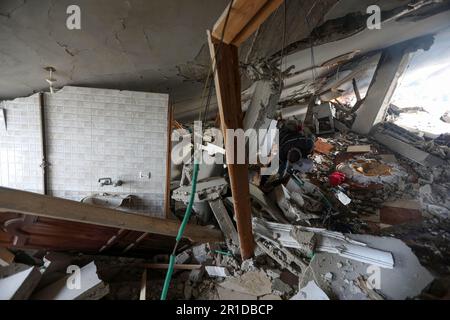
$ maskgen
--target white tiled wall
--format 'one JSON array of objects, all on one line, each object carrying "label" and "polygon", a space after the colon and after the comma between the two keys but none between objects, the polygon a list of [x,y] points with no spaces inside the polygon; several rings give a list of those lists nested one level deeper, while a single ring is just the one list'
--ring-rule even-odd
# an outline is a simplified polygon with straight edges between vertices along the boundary
[{"label": "white tiled wall", "polygon": [[[138,198],[138,211],[155,216],[164,216],[164,198],[166,183],[166,172],[168,95],[163,94],[71,87],[66,87],[54,94],[46,94],[45,101],[49,170],[49,191],[52,195],[78,201],[94,193],[132,194]],[[115,180],[121,180],[125,183],[119,187],[107,186],[99,187],[98,178],[109,177]],[[151,174],[151,178],[140,178],[140,172],[144,175]],[[39,109],[36,98],[36,113]],[[1,184],[10,186],[10,182],[6,183]]]},{"label": "white tiled wall", "polygon": [[0,126],[0,185],[18,189],[22,189],[33,192],[41,193],[43,190],[43,184],[42,180],[43,174],[40,166],[42,162],[42,150],[40,134],[40,127],[39,98],[37,94],[27,98],[19,98],[12,101],[0,102],[0,109],[5,109],[6,127],[2,123]]}]

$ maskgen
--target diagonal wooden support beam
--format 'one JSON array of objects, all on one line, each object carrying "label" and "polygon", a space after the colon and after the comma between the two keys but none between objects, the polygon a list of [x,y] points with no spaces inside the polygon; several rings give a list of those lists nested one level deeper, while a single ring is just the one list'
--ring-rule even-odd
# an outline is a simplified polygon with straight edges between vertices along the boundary
[{"label": "diagonal wooden support beam", "polygon": [[[285,1],[283,0],[234,0],[232,6],[224,34],[223,41],[227,44],[232,44],[239,47],[247,38],[251,36],[266,19]],[[212,36],[217,39],[221,39],[230,5],[230,3],[214,26],[212,33]]]},{"label": "diagonal wooden support beam", "polygon": [[0,266],[3,267],[10,265],[14,260],[15,256],[14,254],[7,249],[2,247],[0,247]]},{"label": "diagonal wooden support beam", "polygon": [[[179,222],[174,220],[163,219],[128,213],[116,210],[94,206],[74,201],[46,196],[33,193],[0,187],[0,213],[15,213],[56,219],[96,225],[116,228],[175,237],[177,234],[179,226]],[[184,237],[194,242],[219,242],[224,239],[220,231],[194,225],[188,225],[184,233]]]},{"label": "diagonal wooden support beam", "polygon": [[[252,257],[254,252],[254,240],[252,230],[250,197],[249,193],[248,170],[248,164],[238,164],[236,151],[237,143],[227,138],[227,130],[231,129],[234,130],[243,128],[243,117],[241,105],[241,95],[239,65],[238,48],[233,45],[221,43],[208,33],[208,41],[214,70],[215,84],[222,129],[225,139],[225,144],[227,163],[233,199],[240,245],[241,255],[244,260]],[[216,58],[216,52],[218,52],[218,56]],[[235,159],[231,159],[233,154]]]}]

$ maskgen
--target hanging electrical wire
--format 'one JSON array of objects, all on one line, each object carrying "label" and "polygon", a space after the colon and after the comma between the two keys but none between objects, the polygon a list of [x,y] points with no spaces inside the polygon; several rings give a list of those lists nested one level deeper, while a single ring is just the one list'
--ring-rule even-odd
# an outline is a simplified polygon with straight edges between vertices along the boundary
[{"label": "hanging electrical wire", "polygon": [[283,70],[286,70],[286,65],[283,66],[283,62],[286,63],[284,55],[285,54],[286,42],[287,22],[287,0],[285,0],[283,5],[284,9],[283,15],[283,32],[282,43],[281,56],[280,65],[279,86],[279,90],[280,94],[281,94],[283,87],[283,80],[284,82],[283,75]]},{"label": "hanging electrical wire", "polygon": [[309,34],[310,41],[311,61],[311,66],[313,81],[315,82],[317,77],[316,70],[316,66],[314,48],[313,32],[313,28],[312,28],[308,17],[312,11],[316,4],[316,1],[307,13],[305,10],[305,21],[307,25]]}]

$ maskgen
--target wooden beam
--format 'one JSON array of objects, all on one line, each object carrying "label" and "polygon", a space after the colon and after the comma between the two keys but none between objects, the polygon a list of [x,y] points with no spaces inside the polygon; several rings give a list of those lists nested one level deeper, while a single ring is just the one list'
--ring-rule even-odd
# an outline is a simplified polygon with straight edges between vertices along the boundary
[{"label": "wooden beam", "polygon": [[[230,141],[226,135],[228,129],[234,130],[243,128],[243,116],[241,106],[241,94],[238,51],[236,46],[223,43],[219,44],[217,39],[213,38],[208,31],[208,41],[212,60],[215,72],[215,84],[221,122],[221,127],[224,134],[225,140],[226,157],[233,200],[242,258],[245,260],[252,257],[254,252],[254,240],[252,230],[252,217],[249,191],[248,172],[248,164],[238,164],[236,152],[237,141]],[[221,50],[216,58],[216,51],[219,46]],[[234,155],[234,160],[230,155]]]},{"label": "wooden beam", "polygon": [[[192,264],[175,264],[174,266],[174,270],[194,270],[201,269],[202,267],[202,265]],[[159,263],[161,264],[155,263],[151,263],[153,264],[144,264],[143,267],[147,269],[168,269],[169,265],[170,264],[165,264]]]},{"label": "wooden beam", "polygon": [[222,39],[222,34],[223,34],[223,41],[227,44],[232,44],[236,46],[239,46],[254,33],[265,20],[282,4],[284,0],[235,0],[231,9],[224,35],[223,33],[225,24],[231,3],[225,10],[214,26],[212,33],[212,36],[217,39]]},{"label": "wooden beam", "polygon": [[[178,221],[163,219],[128,213],[107,208],[94,206],[69,200],[51,197],[33,193],[0,187],[0,213],[15,213],[36,216],[103,226],[169,236],[175,237],[178,231],[179,225]],[[208,228],[194,225],[188,225],[184,233],[184,237],[194,242],[204,243],[209,242],[218,242],[223,240],[222,233],[218,230],[212,230]]]},{"label": "wooden beam", "polygon": [[146,300],[146,296],[147,280],[147,269],[144,269],[141,280],[140,297],[139,301],[140,300]]},{"label": "wooden beam", "polygon": [[7,249],[2,247],[0,247],[0,266],[5,267],[9,265],[14,261],[15,257],[15,255]]}]

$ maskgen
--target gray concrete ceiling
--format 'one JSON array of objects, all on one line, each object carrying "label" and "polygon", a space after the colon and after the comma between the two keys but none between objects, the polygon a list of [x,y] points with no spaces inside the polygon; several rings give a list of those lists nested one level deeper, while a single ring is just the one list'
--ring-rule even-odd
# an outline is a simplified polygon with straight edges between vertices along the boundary
[{"label": "gray concrete ceiling", "polygon": [[[149,0],[21,0],[1,0],[0,8],[0,99],[22,96],[47,88],[45,79],[49,76],[43,67],[52,66],[56,69],[56,86],[60,87],[67,84],[121,89],[166,92],[182,83],[185,78],[191,76],[196,70],[185,67],[195,59],[206,40],[205,30],[211,27],[227,5],[228,0],[183,0],[171,1]],[[81,30],[68,30],[66,26],[67,7],[73,3],[81,7]],[[180,76],[180,69],[189,74]]]},{"label": "gray concrete ceiling", "polygon": [[[71,85],[171,93],[173,101],[179,102],[200,94],[209,61],[205,30],[211,28],[230,0],[127,0],[0,0],[0,99],[9,99],[48,89],[46,66],[53,66],[56,70],[56,87]],[[285,61],[286,65],[295,65],[295,70],[307,69],[311,66],[310,47],[311,40],[315,45],[316,63],[318,64],[353,50],[369,51],[378,49],[404,39],[436,31],[449,23],[448,12],[421,21],[396,24],[379,32],[361,31],[365,24],[365,8],[370,0],[286,0],[287,16],[285,17],[281,6],[242,47],[240,54],[242,62],[250,62],[281,52],[283,27],[286,20],[286,44],[300,43]],[[66,9],[72,3],[81,7],[82,30],[68,30],[66,26]],[[384,12],[404,5],[409,0],[373,0]],[[350,13],[357,13],[356,19],[346,17]]]}]

